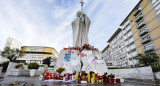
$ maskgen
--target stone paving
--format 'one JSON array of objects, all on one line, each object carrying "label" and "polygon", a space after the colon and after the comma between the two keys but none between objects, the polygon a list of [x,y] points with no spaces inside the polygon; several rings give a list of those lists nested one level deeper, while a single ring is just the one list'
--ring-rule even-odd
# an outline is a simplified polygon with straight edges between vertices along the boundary
[{"label": "stone paving", "polygon": [[148,81],[144,80],[146,81],[140,80],[125,80],[125,82],[123,83],[114,83],[110,84],[106,83],[102,84],[94,83],[96,84],[91,83],[87,84],[82,84],[71,82],[73,83],[67,82],[48,82],[39,80],[39,77],[35,77],[23,76],[17,76],[19,77],[13,76],[7,76],[5,77],[3,78],[5,79],[0,79],[0,86],[160,86],[160,81],[156,80],[155,81],[147,80]]}]

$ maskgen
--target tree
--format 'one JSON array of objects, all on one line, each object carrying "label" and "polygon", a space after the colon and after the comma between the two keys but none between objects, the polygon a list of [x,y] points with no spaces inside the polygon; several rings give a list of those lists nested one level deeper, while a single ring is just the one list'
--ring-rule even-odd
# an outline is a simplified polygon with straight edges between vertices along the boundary
[{"label": "tree", "polygon": [[23,53],[23,51],[18,49],[12,49],[8,47],[6,47],[5,46],[4,51],[1,52],[1,56],[4,57],[8,58],[11,62],[14,62],[15,61],[17,57],[21,56]]},{"label": "tree", "polygon": [[146,52],[143,54],[138,54],[139,63],[142,64],[146,65],[144,66],[149,66],[154,65],[154,63],[158,62],[159,57],[156,53],[152,52]]}]

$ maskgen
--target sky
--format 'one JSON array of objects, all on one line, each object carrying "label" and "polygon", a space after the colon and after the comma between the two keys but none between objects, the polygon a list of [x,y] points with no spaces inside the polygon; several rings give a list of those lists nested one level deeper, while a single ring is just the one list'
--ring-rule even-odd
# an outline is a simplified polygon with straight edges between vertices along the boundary
[{"label": "sky", "polygon": [[[59,52],[65,47],[72,46],[73,39],[72,34],[72,28],[71,24],[72,22],[76,17],[76,13],[81,9],[80,4],[80,0],[0,0],[0,47],[1,51],[3,49],[7,39],[9,37],[15,38],[21,42],[23,46],[42,46],[53,47]],[[90,45],[91,45],[97,48],[102,51],[106,46],[107,45],[107,41],[114,33],[119,27],[121,23],[135,6],[139,1],[140,0],[84,0],[85,4],[84,5],[84,13],[86,13],[90,19],[91,23],[88,36]]]}]

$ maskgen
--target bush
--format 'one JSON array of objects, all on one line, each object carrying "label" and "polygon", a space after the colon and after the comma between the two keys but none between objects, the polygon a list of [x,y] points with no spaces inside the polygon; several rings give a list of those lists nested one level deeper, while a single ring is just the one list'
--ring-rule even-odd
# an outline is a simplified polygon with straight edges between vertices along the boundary
[{"label": "bush", "polygon": [[0,64],[0,67],[3,67],[3,64]]},{"label": "bush", "polygon": [[39,64],[37,63],[29,63],[28,65],[28,69],[38,69],[39,68]]},{"label": "bush", "polygon": [[156,67],[152,66],[153,73],[154,72],[160,72],[160,67]]},{"label": "bush", "polygon": [[61,67],[57,69],[56,68],[56,72],[60,73],[60,74],[66,69]]},{"label": "bush", "polygon": [[24,62],[25,63],[21,63],[24,65],[28,65],[28,63]]}]

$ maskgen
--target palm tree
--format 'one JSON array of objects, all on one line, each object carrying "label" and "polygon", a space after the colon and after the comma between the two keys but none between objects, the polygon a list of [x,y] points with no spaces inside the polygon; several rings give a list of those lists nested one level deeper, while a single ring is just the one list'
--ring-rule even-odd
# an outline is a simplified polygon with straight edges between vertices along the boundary
[{"label": "palm tree", "polygon": [[154,65],[154,63],[158,62],[159,57],[160,58],[156,53],[152,52],[146,52],[143,54],[138,54],[139,63],[142,64],[146,65],[144,66],[149,66]]},{"label": "palm tree", "polygon": [[8,58],[11,62],[14,62],[16,59],[17,58],[23,54],[23,51],[18,49],[12,49],[8,47],[6,47],[5,46],[4,51],[1,52],[1,56],[4,57]]}]

